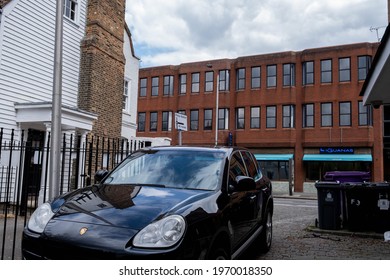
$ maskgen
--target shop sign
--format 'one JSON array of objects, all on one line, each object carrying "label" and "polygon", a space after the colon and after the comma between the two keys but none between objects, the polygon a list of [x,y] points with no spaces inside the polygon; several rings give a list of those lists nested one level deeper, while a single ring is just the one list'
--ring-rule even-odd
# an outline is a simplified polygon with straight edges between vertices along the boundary
[{"label": "shop sign", "polygon": [[319,149],[320,153],[321,154],[354,154],[354,148],[350,147],[322,147]]}]

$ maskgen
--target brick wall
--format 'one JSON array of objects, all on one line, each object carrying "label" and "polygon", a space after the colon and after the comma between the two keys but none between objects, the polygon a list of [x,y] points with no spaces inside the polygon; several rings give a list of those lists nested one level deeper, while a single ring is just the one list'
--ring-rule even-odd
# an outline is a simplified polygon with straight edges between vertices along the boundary
[{"label": "brick wall", "polygon": [[[218,131],[218,143],[222,145],[227,144],[228,132],[232,132],[234,144],[246,147],[257,153],[279,153],[294,154],[295,171],[294,175],[295,191],[302,191],[305,178],[305,166],[302,159],[305,153],[317,153],[319,147],[355,147],[360,153],[372,153],[373,157],[372,167],[374,181],[383,181],[383,160],[382,151],[383,139],[381,135],[382,123],[380,110],[373,110],[373,126],[359,126],[358,101],[362,100],[359,94],[364,81],[358,79],[358,56],[366,55],[374,57],[379,43],[360,43],[356,44],[309,49],[298,52],[284,52],[218,60],[189,63],[173,66],[152,67],[140,69],[140,79],[147,78],[147,96],[138,98],[138,112],[145,112],[145,131],[137,131],[137,137],[170,137],[173,144],[177,144],[177,130],[162,131],[162,112],[166,111],[175,112],[185,110],[190,125],[190,110],[199,110],[198,130],[190,130],[182,133],[182,145],[213,145],[215,137],[216,71],[226,69],[230,71],[230,90],[219,92],[219,108],[229,108],[229,129]],[[339,126],[339,102],[351,102],[351,126]],[[351,81],[339,82],[339,58],[349,57],[351,65]],[[304,104],[314,104],[315,127],[303,128],[302,108]],[[295,127],[285,129],[282,124],[283,118],[283,105],[295,105]],[[321,104],[324,102],[332,103],[333,122],[331,127],[321,127]],[[283,86],[283,66],[286,62],[295,64],[295,86]],[[305,86],[302,81],[303,62],[314,61],[314,83]],[[332,59],[332,82],[321,83],[321,60]],[[277,87],[267,87],[267,65],[277,65]],[[261,87],[255,89],[251,89],[251,68],[255,66],[261,66]],[[163,96],[164,75],[174,75],[174,91],[172,96]],[[260,128],[252,129],[250,125],[250,110],[252,106],[260,107]],[[266,123],[267,117],[266,112],[267,106],[276,106],[276,128],[267,128]],[[236,71],[240,68],[245,68],[245,89],[236,90]],[[205,73],[214,69],[214,91],[205,92]],[[245,108],[245,128],[236,129],[236,108]],[[200,73],[199,93],[191,93],[191,73]],[[204,109],[212,109],[212,130],[204,130]],[[187,92],[183,95],[179,95],[179,74],[187,74]],[[159,96],[151,96],[151,77],[159,77]],[[150,131],[150,112],[158,112],[157,131]],[[206,67],[211,61],[213,69]]]},{"label": "brick wall", "polygon": [[81,61],[78,104],[79,108],[94,113],[98,115],[98,118],[94,124],[92,133],[101,136],[115,138],[121,136],[123,85],[125,61],[123,53],[123,39],[125,23],[125,0],[90,0],[88,4],[88,9],[86,34],[81,43]]},{"label": "brick wall", "polygon": [[11,0],[0,0],[0,8],[4,7],[7,3],[11,2]]}]

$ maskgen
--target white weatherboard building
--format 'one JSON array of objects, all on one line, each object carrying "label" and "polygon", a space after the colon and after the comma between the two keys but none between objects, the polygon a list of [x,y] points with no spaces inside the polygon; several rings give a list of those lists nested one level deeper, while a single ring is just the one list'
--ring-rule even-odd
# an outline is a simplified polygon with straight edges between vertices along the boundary
[{"label": "white weatherboard building", "polygon": [[[28,154],[23,151],[16,151],[12,153],[5,146],[12,139],[16,142],[21,140],[46,144],[51,127],[51,117],[53,86],[56,8],[56,1],[39,0],[35,1],[27,0],[0,0],[0,124],[1,134],[0,145],[0,200],[4,197],[5,185],[17,184],[18,172],[24,179],[28,177],[26,172],[31,169],[44,170],[46,157],[38,147],[36,152]],[[85,135],[91,131],[93,123],[98,117],[93,114],[77,108],[81,54],[80,49],[80,44],[86,32],[87,10],[87,0],[64,0],[63,35],[62,102],[62,132],[68,135]],[[125,26],[123,51],[125,58],[125,66],[122,126],[121,134],[124,139],[131,140],[136,139],[136,124],[139,60],[135,55],[129,29]],[[149,141],[151,145],[169,144],[169,139],[140,139],[144,141]],[[11,174],[11,176],[2,176],[1,174]],[[69,166],[73,159],[69,157]],[[31,165],[25,164],[31,161]]]}]

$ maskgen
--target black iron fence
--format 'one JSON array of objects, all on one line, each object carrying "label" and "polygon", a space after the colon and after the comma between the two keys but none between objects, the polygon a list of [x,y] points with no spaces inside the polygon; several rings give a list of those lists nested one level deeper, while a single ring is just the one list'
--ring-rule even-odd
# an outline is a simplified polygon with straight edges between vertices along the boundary
[{"label": "black iron fence", "polygon": [[[0,127],[0,241],[1,259],[18,259],[20,255],[19,248],[22,231],[27,222],[30,215],[37,206],[48,199],[50,167],[48,163],[50,156],[50,133],[33,130],[23,131],[7,130]],[[144,146],[144,142],[135,140],[105,138],[90,135],[64,134],[62,139],[61,158],[60,194],[93,184],[96,171],[103,169],[111,170],[129,154]]]}]

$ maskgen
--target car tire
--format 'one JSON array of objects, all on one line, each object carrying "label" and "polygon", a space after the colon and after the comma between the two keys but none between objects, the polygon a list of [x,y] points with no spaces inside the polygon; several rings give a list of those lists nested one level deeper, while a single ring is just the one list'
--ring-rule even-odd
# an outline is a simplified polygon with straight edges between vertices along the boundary
[{"label": "car tire", "polygon": [[272,219],[272,212],[268,210],[265,213],[265,220],[263,224],[263,229],[260,235],[258,240],[259,242],[261,252],[264,253],[268,252],[270,250],[272,242],[272,230],[273,226]]}]

